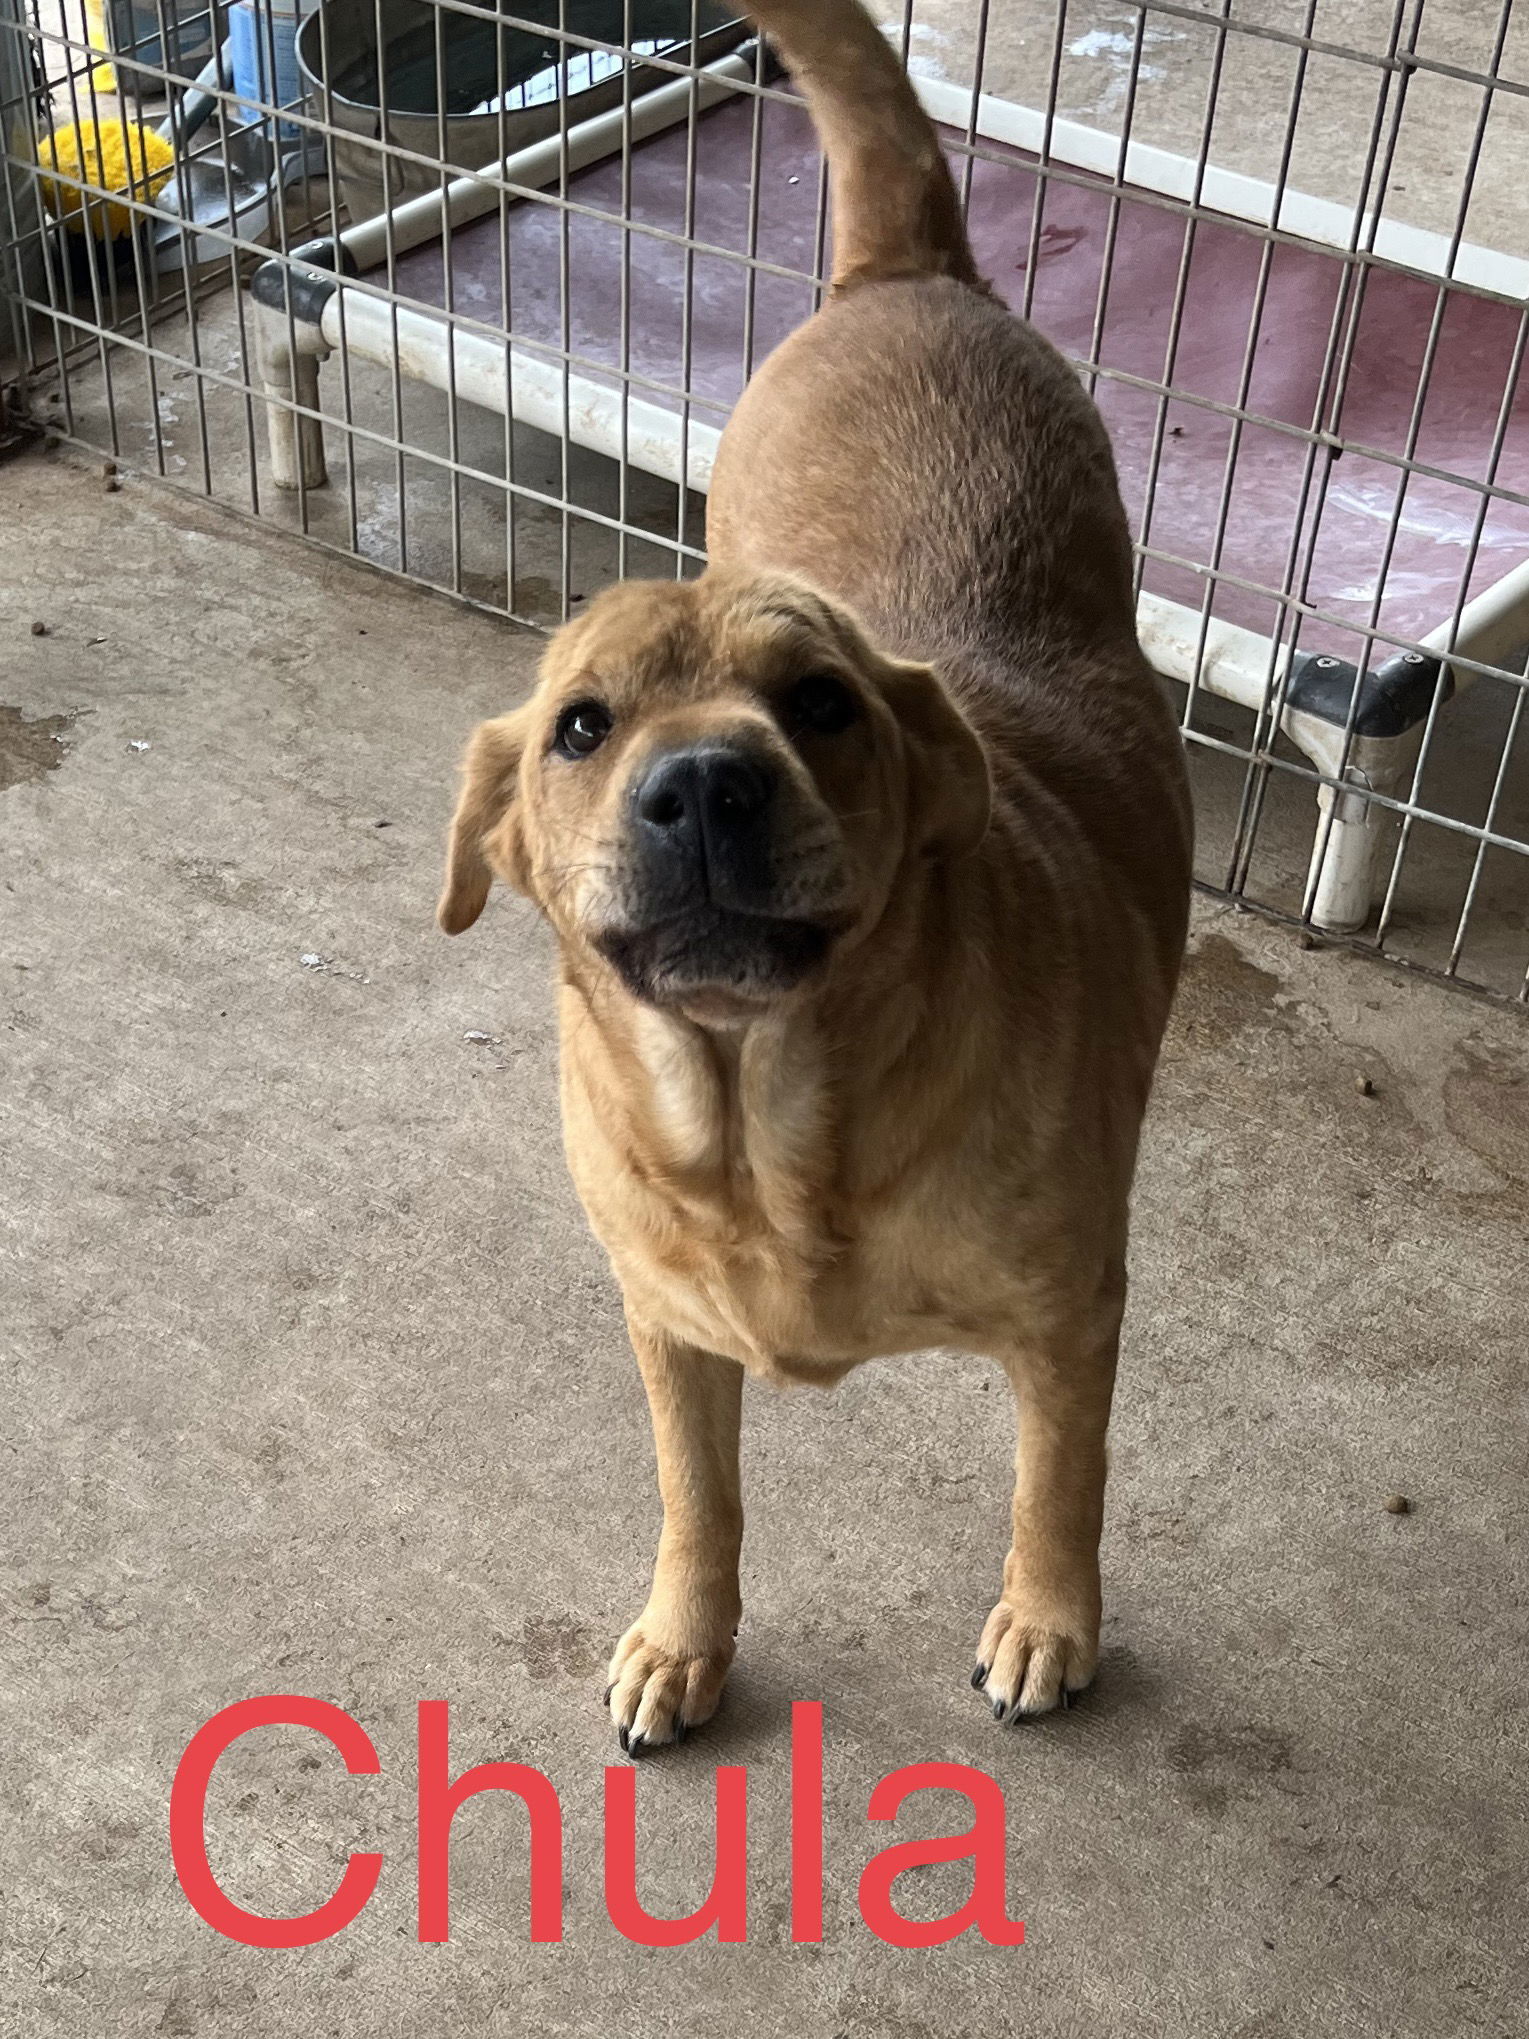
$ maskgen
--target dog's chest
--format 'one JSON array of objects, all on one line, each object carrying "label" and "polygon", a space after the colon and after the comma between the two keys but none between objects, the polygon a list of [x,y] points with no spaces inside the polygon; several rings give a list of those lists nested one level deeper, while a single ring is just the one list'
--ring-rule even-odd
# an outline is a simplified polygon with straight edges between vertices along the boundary
[{"label": "dog's chest", "polygon": [[930,1281],[894,1212],[849,1237],[829,1213],[803,1212],[788,1233],[781,1230],[745,1196],[694,1200],[653,1210],[648,1225],[624,1229],[608,1242],[629,1300],[671,1334],[738,1360],[757,1374],[783,1379],[829,1380],[866,1357],[935,1342],[953,1332],[944,1281]]},{"label": "dog's chest", "polygon": [[671,1334],[776,1378],[828,1381],[866,1357],[954,1339],[971,1330],[970,1303],[986,1286],[982,1257],[962,1241],[959,1216],[920,1183],[869,1198],[855,1189],[853,1159],[809,1046],[790,1039],[732,1069],[675,1031],[653,1027],[643,1043],[643,1085],[624,1110],[607,1094],[599,1105],[575,1082],[564,1096],[573,1118],[570,1158],[591,1221],[609,1252],[632,1309]]}]

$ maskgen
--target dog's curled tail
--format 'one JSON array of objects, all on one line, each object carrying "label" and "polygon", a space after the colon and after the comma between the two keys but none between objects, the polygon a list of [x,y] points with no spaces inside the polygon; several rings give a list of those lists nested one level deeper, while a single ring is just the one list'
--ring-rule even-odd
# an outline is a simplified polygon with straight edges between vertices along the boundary
[{"label": "dog's curled tail", "polygon": [[857,0],[747,0],[749,9],[804,92],[829,164],[834,212],[833,291],[841,294],[865,282],[917,276],[946,276],[985,291],[968,244],[952,179],[933,127],[893,49]]}]

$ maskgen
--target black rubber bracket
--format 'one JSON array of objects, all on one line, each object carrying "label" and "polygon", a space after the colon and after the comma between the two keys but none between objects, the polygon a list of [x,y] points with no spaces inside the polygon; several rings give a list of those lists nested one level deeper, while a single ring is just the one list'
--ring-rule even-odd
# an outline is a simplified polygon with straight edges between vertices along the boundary
[{"label": "black rubber bracket", "polygon": [[[312,270],[293,266],[297,259],[307,262],[313,260],[306,247],[291,258],[269,259],[255,270],[250,282],[250,294],[255,301],[303,323],[316,326],[320,323],[325,305],[339,287],[339,277],[333,273],[316,273]],[[311,247],[330,247],[334,244],[312,243]]]},{"label": "black rubber bracket", "polygon": [[1361,674],[1352,662],[1316,653],[1298,653],[1294,659],[1285,698],[1287,706],[1364,737],[1391,738],[1403,735],[1426,719],[1442,681],[1442,699],[1449,700],[1455,688],[1452,675],[1443,660],[1418,653],[1398,653]]},{"label": "black rubber bracket", "polygon": [[361,273],[359,266],[339,235],[314,239],[292,251],[292,260],[352,279],[359,277]]},{"label": "black rubber bracket", "polygon": [[740,43],[732,53],[752,62],[757,62],[757,51],[763,39],[765,52],[761,82],[768,86],[773,86],[789,75],[786,66],[770,42],[757,36],[751,36]]}]

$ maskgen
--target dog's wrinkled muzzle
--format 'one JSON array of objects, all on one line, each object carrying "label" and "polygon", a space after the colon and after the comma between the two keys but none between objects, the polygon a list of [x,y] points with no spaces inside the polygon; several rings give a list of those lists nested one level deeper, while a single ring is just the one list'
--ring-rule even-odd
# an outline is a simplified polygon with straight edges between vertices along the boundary
[{"label": "dog's wrinkled muzzle", "polygon": [[634,994],[654,1003],[671,1003],[715,989],[754,1002],[790,989],[822,959],[832,938],[827,926],[780,912],[773,835],[779,791],[777,766],[767,757],[743,747],[712,742],[659,752],[638,776],[630,792],[625,924],[604,933],[598,945]]}]

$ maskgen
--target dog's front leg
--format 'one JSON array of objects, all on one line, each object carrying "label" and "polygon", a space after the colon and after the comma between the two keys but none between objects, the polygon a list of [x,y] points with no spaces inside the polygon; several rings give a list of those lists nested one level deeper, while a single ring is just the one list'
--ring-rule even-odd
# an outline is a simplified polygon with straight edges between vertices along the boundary
[{"label": "dog's front leg", "polygon": [[1023,1718],[1049,1711],[1089,1684],[1097,1664],[1101,1601],[1098,1556],[1106,1475],[1106,1439],[1116,1364],[1124,1276],[1109,1277],[1100,1306],[1080,1313],[1080,1320],[1039,1340],[1027,1339],[1001,1355],[1013,1387],[1018,1423],[1011,1548],[1005,1561],[1003,1591],[984,1628],[972,1683],[983,1690],[998,1718]]},{"label": "dog's front leg", "polygon": [[630,1754],[680,1738],[684,1730],[711,1717],[733,1658],[741,1606],[738,1571],[742,1529],[739,1447],[743,1369],[738,1363],[695,1348],[644,1325],[629,1313],[628,1323],[647,1391],[654,1430],[664,1516],[650,1597],[642,1615],[623,1636],[609,1665],[609,1702],[623,1747]]}]

